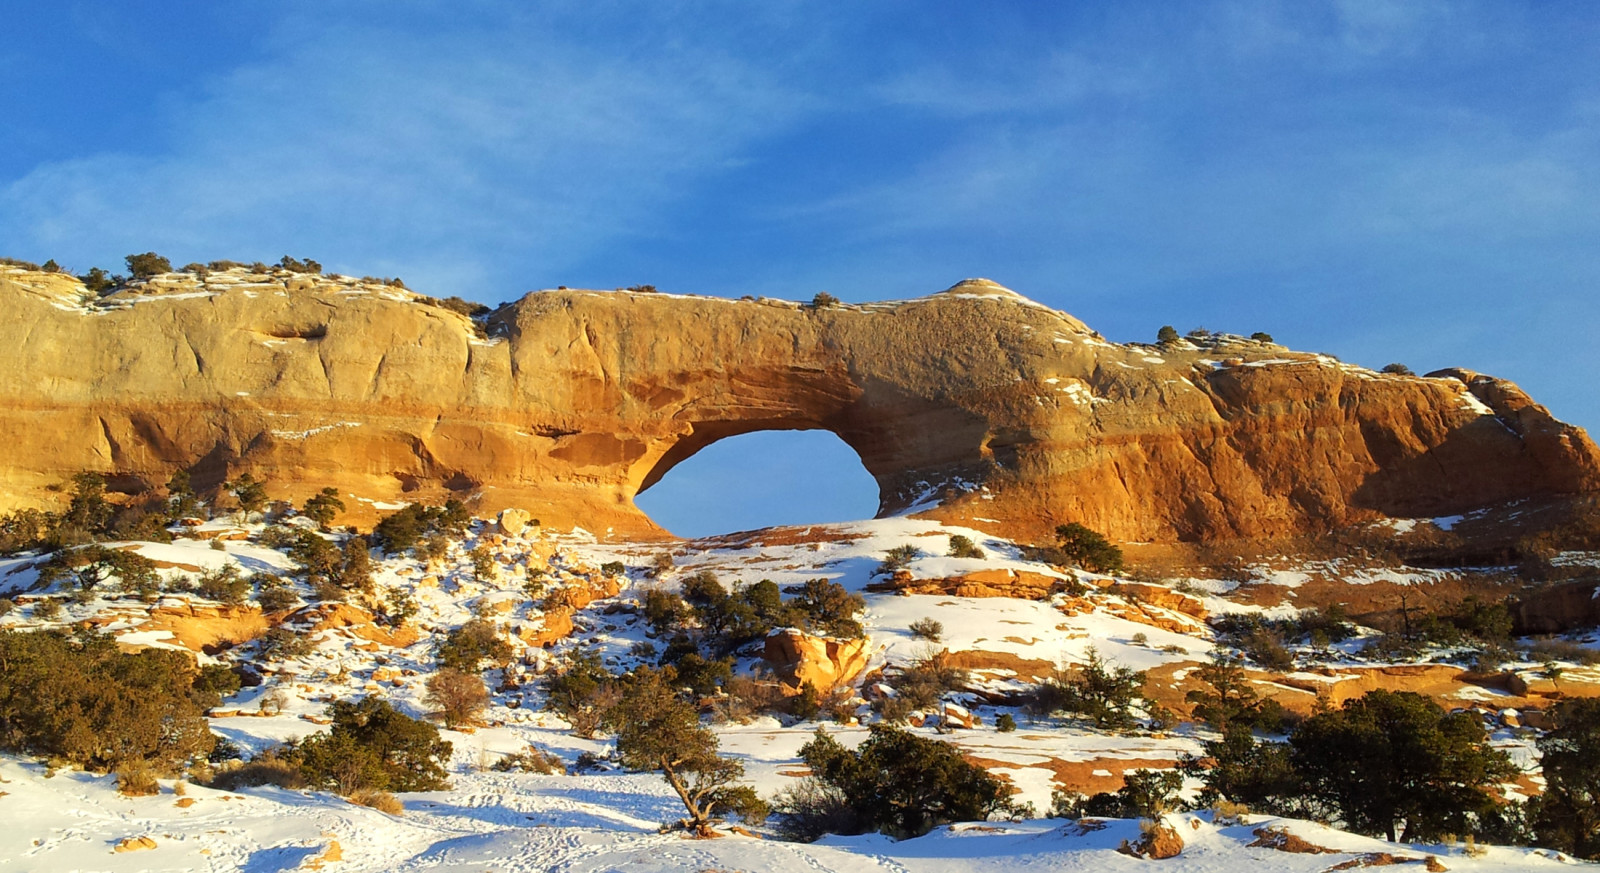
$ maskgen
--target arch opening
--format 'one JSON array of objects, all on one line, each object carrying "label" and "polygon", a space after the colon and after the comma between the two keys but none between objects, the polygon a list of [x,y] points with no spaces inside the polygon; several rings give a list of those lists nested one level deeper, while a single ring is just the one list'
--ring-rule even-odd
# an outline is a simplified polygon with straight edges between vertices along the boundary
[{"label": "arch opening", "polygon": [[642,485],[634,503],[657,524],[679,536],[697,537],[782,525],[818,524],[874,518],[880,506],[880,487],[855,451],[832,431],[816,429],[798,430],[785,429],[747,432],[708,440],[658,466]]}]

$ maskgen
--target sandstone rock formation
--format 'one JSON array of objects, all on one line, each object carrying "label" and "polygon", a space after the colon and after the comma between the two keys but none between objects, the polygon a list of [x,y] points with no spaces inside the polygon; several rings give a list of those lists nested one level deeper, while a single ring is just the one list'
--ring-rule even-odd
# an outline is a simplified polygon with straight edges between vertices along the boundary
[{"label": "sandstone rock formation", "polygon": [[164,275],[98,300],[69,276],[0,267],[0,345],[6,356],[0,370],[0,499],[10,506],[58,502],[50,487],[83,469],[103,471],[125,492],[158,486],[182,468],[203,488],[247,471],[267,481],[271,495],[300,501],[328,484],[367,501],[472,498],[480,515],[515,506],[547,522],[624,536],[658,531],[631,501],[677,463],[723,437],[767,429],[828,429],[852,446],[880,486],[880,513],[918,511],[1025,539],[1077,520],[1122,541],[1200,540],[1297,532],[1378,517],[1452,515],[1515,499],[1600,491],[1600,451],[1582,430],[1560,423],[1512,384],[1458,369],[1420,377],[1383,374],[1235,336],[1157,346],[1109,343],[1080,321],[980,279],[916,301],[816,308],[779,300],[734,300],[622,292],[532,292],[479,323],[400,289],[339,277],[234,271]]},{"label": "sandstone rock formation", "polygon": [[792,628],[775,630],[765,640],[763,658],[770,665],[781,682],[790,692],[797,692],[807,682],[823,695],[851,683],[866,667],[870,655],[867,639],[840,640],[813,636]]}]

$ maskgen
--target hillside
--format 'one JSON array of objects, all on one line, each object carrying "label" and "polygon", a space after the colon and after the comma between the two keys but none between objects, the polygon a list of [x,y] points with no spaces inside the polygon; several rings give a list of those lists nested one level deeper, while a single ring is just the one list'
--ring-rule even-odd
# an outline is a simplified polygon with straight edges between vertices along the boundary
[{"label": "hillside", "polygon": [[[449,791],[403,794],[403,817],[349,804],[332,794],[266,787],[217,790],[165,780],[156,797],[120,798],[114,780],[4,757],[5,807],[19,812],[0,855],[52,869],[286,869],[318,863],[336,843],[340,859],[327,869],[780,869],[799,862],[822,869],[985,870],[996,858],[1054,869],[1117,869],[1142,863],[1115,850],[1140,836],[1136,821],[1079,822],[1039,819],[1056,791],[1113,792],[1132,769],[1169,769],[1215,734],[1199,723],[1111,732],[1026,711],[1029,690],[1060,667],[1082,667],[1092,650],[1114,664],[1147,671],[1145,714],[1163,706],[1187,716],[1195,669],[1238,642],[1219,636],[1218,616],[1294,617],[1290,604],[1267,610],[1237,581],[1195,578],[1132,582],[1041,562],[1010,541],[929,520],[897,519],[760,531],[674,544],[600,542],[584,531],[542,528],[515,514],[473,523],[433,555],[376,556],[373,595],[328,603],[297,572],[282,534],[315,529],[303,515],[245,525],[232,515],[180,527],[173,543],[110,543],[152,560],[163,594],[137,597],[113,574],[87,592],[67,577],[41,582],[42,556],[21,555],[0,565],[12,609],[0,621],[9,630],[92,625],[114,635],[123,649],[170,648],[241,670],[248,684],[210,710],[210,727],[247,757],[325,729],[328,703],[375,695],[418,717],[432,712],[423,694],[441,642],[474,618],[487,619],[513,650],[507,667],[487,671],[493,699],[476,728],[441,731],[453,744]],[[724,751],[743,763],[746,782],[770,798],[805,772],[796,753],[819,726],[849,745],[859,741],[905,670],[934,658],[967,671],[935,707],[909,713],[914,732],[948,741],[1010,783],[1033,811],[1014,822],[950,826],[918,839],[832,838],[810,845],[734,836],[702,842],[652,832],[682,810],[658,776],[620,772],[604,762],[610,739],[577,737],[547,705],[546,683],[578,651],[592,652],[613,672],[651,663],[664,640],[643,610],[652,591],[686,591],[707,570],[732,591],[769,579],[788,592],[810,579],[826,578],[864,597],[863,642],[837,648],[774,646],[784,631],[735,652],[736,672],[807,679],[829,696],[833,713],[813,720],[735,707],[723,691],[704,702]],[[1447,708],[1473,713],[1524,773],[1504,788],[1513,798],[1541,790],[1532,726],[1559,699],[1600,693],[1591,643],[1567,643],[1559,679],[1552,682],[1551,647],[1513,647],[1501,672],[1486,676],[1462,665],[1472,645],[1426,646],[1407,655],[1383,648],[1384,634],[1358,627],[1350,638],[1333,644],[1288,640],[1292,668],[1249,667],[1250,683],[1294,712],[1349,700],[1373,688],[1419,691]],[[1554,861],[1552,854],[1504,847],[1469,857],[1463,845],[1395,846],[1301,822],[1256,815],[1232,824],[1207,812],[1170,817],[1185,846],[1174,869],[1324,869],[1384,852],[1409,857],[1438,856],[1449,870],[1519,870]],[[1445,571],[1360,568],[1354,563],[1284,565],[1248,568],[1260,583],[1293,587],[1319,573],[1428,588],[1452,581]],[[187,584],[230,566],[287,580],[295,603],[265,613],[258,604],[267,584],[255,575],[237,605],[208,599]],[[599,768],[564,776],[494,771],[491,765],[530,746],[555,755],[569,768],[600,759]],[[1334,854],[1287,854],[1262,843],[1263,828],[1285,828]],[[289,657],[262,651],[268,628],[283,627],[311,648]],[[878,572],[891,549],[917,549],[898,573]],[[937,645],[908,630],[930,617],[944,626]],[[415,602],[415,619],[384,617],[401,593]],[[983,556],[949,557],[952,536],[968,537]],[[114,844],[141,836],[156,846],[115,855]],[[1560,562],[1592,565],[1600,555],[1569,553]],[[39,618],[47,599],[63,604],[54,618]],[[1019,730],[997,731],[1001,715],[1015,716]]]}]

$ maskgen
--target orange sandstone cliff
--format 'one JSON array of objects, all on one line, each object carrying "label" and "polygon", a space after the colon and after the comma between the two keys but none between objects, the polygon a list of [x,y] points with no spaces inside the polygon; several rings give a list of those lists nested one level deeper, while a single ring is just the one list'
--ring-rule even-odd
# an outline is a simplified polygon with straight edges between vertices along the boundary
[{"label": "orange sandstone cliff", "polygon": [[1202,540],[1295,533],[1375,518],[1450,515],[1514,500],[1600,492],[1600,451],[1581,429],[1561,423],[1510,383],[1456,369],[1420,377],[1383,374],[1263,342],[1227,337],[1154,345],[1109,343],[1080,321],[980,279],[910,301],[815,308],[779,300],[737,300],[628,292],[548,291],[530,294],[476,322],[407,291],[340,277],[234,271],[160,276],[98,300],[71,277],[0,266],[0,500],[6,507],[59,501],[52,487],[78,471],[102,470],[121,491],[156,487],[182,467],[204,488],[246,471],[266,480],[273,495],[299,500],[328,485],[369,501],[470,498],[482,513],[516,505],[549,523],[637,537],[659,531],[632,501],[675,464],[721,438],[758,430],[823,428],[841,436],[880,484],[882,513],[917,511],[1027,539],[1074,519],[1124,541]]}]

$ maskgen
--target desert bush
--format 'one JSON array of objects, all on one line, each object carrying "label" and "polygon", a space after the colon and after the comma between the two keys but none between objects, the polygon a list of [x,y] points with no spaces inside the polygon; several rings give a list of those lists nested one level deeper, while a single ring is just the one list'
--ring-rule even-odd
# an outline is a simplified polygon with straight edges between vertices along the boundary
[{"label": "desert bush", "polygon": [[289,609],[301,600],[286,581],[275,575],[258,573],[252,576],[251,580],[256,587],[256,599],[263,612],[272,613]]},{"label": "desert bush", "polygon": [[906,567],[921,554],[919,549],[914,545],[906,544],[888,549],[874,574],[890,574]]},{"label": "desert bush", "polygon": [[968,537],[959,534],[950,536],[948,555],[952,557],[962,558],[981,559],[986,557],[985,552]]},{"label": "desert bush", "polygon": [[810,304],[811,308],[816,309],[823,309],[837,307],[840,303],[839,299],[827,292],[823,291],[819,291],[814,296]]},{"label": "desert bush", "polygon": [[1260,342],[1269,343],[1274,343],[1275,341],[1272,335],[1269,333],[1261,331],[1257,331],[1250,335],[1250,339]]},{"label": "desert bush", "polygon": [[84,285],[87,290],[99,296],[104,296],[125,281],[123,277],[110,274],[102,268],[92,266],[87,272],[77,277]]},{"label": "desert bush", "polygon": [[877,697],[871,701],[870,709],[882,722],[892,724],[900,724],[905,723],[917,708],[912,701],[901,695],[897,694]]},{"label": "desert bush", "polygon": [[322,274],[322,265],[316,261],[309,258],[302,260],[285,255],[280,260],[277,266],[285,270],[296,273],[318,275]]},{"label": "desert bush", "polygon": [[172,265],[168,259],[153,252],[127,255],[125,261],[130,274],[135,278],[147,278],[160,274],[172,272]]},{"label": "desert bush", "polygon": [[1077,522],[1056,527],[1057,544],[1056,548],[1065,561],[1090,572],[1105,574],[1115,574],[1123,569],[1123,556],[1121,550],[1099,533]]},{"label": "desert bush", "polygon": [[1090,647],[1086,654],[1086,662],[1076,671],[1060,669],[1039,684],[1029,705],[1037,714],[1048,715],[1060,712],[1085,719],[1102,729],[1124,730],[1134,726],[1133,705],[1138,700],[1145,681],[1145,673],[1106,662],[1094,647]]},{"label": "desert bush", "polygon": [[471,565],[474,580],[481,584],[491,583],[499,577],[499,567],[490,549],[482,545],[478,545],[468,551],[468,557]]},{"label": "desert bush", "polygon": [[[820,728],[799,753],[820,785],[802,790],[811,797],[835,800],[809,813],[829,820],[829,825],[847,834],[877,831],[900,838],[922,835],[940,824],[958,821],[980,821],[1005,807],[1009,789],[982,768],[967,761],[953,745],[921,737],[891,725],[877,724],[871,727],[869,737],[854,750],[846,749]],[[817,831],[823,826],[817,821],[804,821],[808,811],[800,805],[779,806],[788,826],[798,831]]]},{"label": "desert bush", "polygon": [[261,658],[271,661],[288,660],[307,656],[313,651],[314,645],[309,639],[287,627],[279,626],[267,630],[258,640],[258,653]]},{"label": "desert bush", "polygon": [[494,667],[502,667],[509,663],[514,654],[512,646],[500,637],[497,627],[493,623],[477,617],[451,631],[435,648],[435,657],[442,668],[451,668],[468,673],[477,673],[487,664]]},{"label": "desert bush", "polygon": [[1389,374],[1409,376],[1415,375],[1410,367],[1402,363],[1391,363],[1386,365],[1382,368],[1381,372]]},{"label": "desert bush", "polygon": [[526,772],[544,775],[560,775],[566,773],[566,767],[559,756],[531,744],[521,751],[504,755],[493,764],[491,769],[500,772]]},{"label": "desert bush", "polygon": [[620,561],[610,561],[601,564],[599,569],[603,575],[611,577],[622,577],[626,575],[626,566]]},{"label": "desert bush", "polygon": [[727,696],[718,701],[716,715],[722,721],[742,724],[747,723],[759,713],[770,711],[779,706],[784,699],[778,683],[772,679],[736,673],[723,686]]},{"label": "desert bush", "polygon": [[939,643],[943,635],[944,628],[941,622],[929,617],[925,617],[914,621],[907,627],[913,638],[925,640],[932,643]]},{"label": "desert bush", "polygon": [[431,507],[418,504],[411,504],[380,521],[373,531],[371,544],[388,554],[395,555],[414,548],[427,536],[441,536],[460,539],[470,521],[470,515],[459,501],[452,499],[441,506]]},{"label": "desert bush", "polygon": [[326,530],[339,513],[345,511],[346,506],[339,496],[338,489],[331,487],[325,487],[317,494],[308,499],[305,503],[302,510],[303,514],[315,521],[320,529]]},{"label": "desert bush", "polygon": [[1560,702],[1552,712],[1556,727],[1537,740],[1547,791],[1533,802],[1529,818],[1539,843],[1586,859],[1600,858],[1600,699],[1574,699]]},{"label": "desert bush", "polygon": [[249,761],[230,761],[215,768],[208,779],[199,781],[208,787],[224,791],[237,791],[244,788],[272,785],[292,790],[298,790],[307,787],[307,782],[298,764],[284,757],[281,750],[273,749],[257,755]]},{"label": "desert bush", "polygon": [[1524,648],[1528,660],[1540,662],[1566,662],[1589,666],[1600,664],[1600,651],[1589,647],[1579,642],[1558,637],[1541,637],[1526,642]]},{"label": "desert bush", "polygon": [[148,764],[141,761],[136,761],[121,766],[117,772],[117,791],[120,795],[132,797],[143,796],[154,796],[159,794],[160,787],[155,774]]},{"label": "desert bush", "polygon": [[490,699],[487,687],[479,675],[447,667],[433,674],[426,683],[425,702],[436,709],[447,727],[452,728],[476,723],[478,716],[487,708]]},{"label": "desert bush", "polygon": [[1014,732],[1017,726],[1014,716],[1009,713],[1001,713],[996,717],[995,725],[997,732],[1005,733]]},{"label": "desert bush", "polygon": [[1161,344],[1169,344],[1178,342],[1181,338],[1177,330],[1172,325],[1164,325],[1157,331],[1157,342]]},{"label": "desert bush", "polygon": [[351,792],[346,798],[350,803],[371,808],[392,816],[400,816],[404,814],[404,808],[402,802],[390,792],[362,788]]},{"label": "desert bush", "polygon": [[0,748],[58,758],[95,771],[145,764],[160,770],[172,770],[192,759],[204,759],[216,742],[203,716],[203,692],[195,690],[196,670],[187,655],[165,649],[147,649],[133,654],[121,653],[112,637],[86,630],[69,634],[57,631],[18,632],[0,631],[0,738]]},{"label": "desert bush", "polygon": [[199,667],[192,681],[193,698],[205,710],[216,706],[226,697],[238,692],[242,686],[241,676],[234,669],[224,664],[210,664]]},{"label": "desert bush", "polygon": [[57,598],[40,598],[33,602],[30,616],[35,620],[52,621],[59,617],[62,610],[61,601]]},{"label": "desert bush", "polygon": [[805,581],[798,596],[790,602],[804,616],[807,627],[811,631],[833,637],[853,639],[862,636],[863,630],[855,616],[865,608],[865,600],[859,595],[850,593],[840,585],[829,580],[819,578]]},{"label": "desert bush", "polygon": [[572,725],[574,734],[581,737],[592,737],[601,725],[603,714],[617,700],[616,677],[606,670],[597,653],[575,650],[569,654],[561,668],[547,680],[547,691],[545,708],[558,714]]},{"label": "desert bush", "polygon": [[1402,834],[1409,840],[1471,831],[1474,818],[1492,811],[1498,803],[1492,789],[1516,771],[1504,753],[1489,746],[1481,722],[1472,713],[1445,713],[1435,702],[1414,693],[1377,690],[1345,703],[1341,709],[1318,713],[1299,725],[1289,738],[1291,762],[1305,792],[1336,812],[1349,830],[1394,840]]},{"label": "desert bush", "polygon": [[453,746],[440,738],[436,727],[403,714],[379,698],[369,697],[357,702],[335,702],[330,709],[332,727],[328,733],[313,734],[287,750],[284,755],[295,762],[311,786],[336,789],[344,797],[358,790],[387,791],[418,791],[441,790],[447,787],[443,765],[448,760]]},{"label": "desert bush", "polygon": [[1064,794],[1052,796],[1052,813],[1067,818],[1097,817],[1158,819],[1176,806],[1176,796],[1182,784],[1182,774],[1177,771],[1154,771],[1142,768],[1124,774],[1124,786],[1114,792],[1102,792],[1086,798]]},{"label": "desert bush", "polygon": [[227,563],[216,569],[203,572],[197,580],[195,586],[196,593],[205,598],[227,604],[242,604],[250,593],[251,583],[242,577],[237,564]]},{"label": "desert bush", "polygon": [[944,695],[964,688],[970,678],[967,671],[950,665],[948,653],[943,651],[925,651],[911,663],[904,667],[894,679],[892,684],[898,696],[915,709],[927,710],[936,707]]},{"label": "desert bush", "polygon": [[713,821],[730,813],[750,823],[758,823],[767,817],[768,809],[749,786],[737,784],[744,770],[736,760],[719,756],[717,736],[701,724],[696,709],[671,690],[666,675],[643,667],[620,680],[621,693],[616,703],[605,710],[603,724],[616,735],[616,748],[622,764],[629,770],[661,772],[689,813],[677,826],[705,834]]},{"label": "desert bush", "polygon": [[1235,724],[1265,730],[1276,730],[1281,727],[1284,717],[1283,709],[1276,701],[1261,698],[1247,677],[1241,663],[1235,659],[1223,657],[1200,667],[1194,672],[1197,678],[1209,687],[1188,692],[1185,699],[1193,705],[1193,716],[1225,734]]}]

